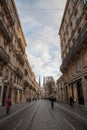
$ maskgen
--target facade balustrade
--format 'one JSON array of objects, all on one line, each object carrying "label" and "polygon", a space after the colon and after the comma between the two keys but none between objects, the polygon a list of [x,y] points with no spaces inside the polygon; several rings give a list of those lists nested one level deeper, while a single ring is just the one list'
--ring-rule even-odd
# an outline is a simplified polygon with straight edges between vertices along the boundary
[{"label": "facade balustrade", "polygon": [[25,53],[25,48],[24,50],[23,44],[21,38],[18,37],[18,43],[21,48],[23,53]]},{"label": "facade balustrade", "polygon": [[0,47],[0,62],[4,62],[2,63],[7,64],[10,62],[10,57],[9,56],[5,51],[1,45]]},{"label": "facade balustrade", "polygon": [[23,78],[23,73],[17,66],[15,73],[16,71],[16,75],[20,77],[21,78]]},{"label": "facade balustrade", "polygon": [[14,25],[14,18],[12,13],[13,11],[11,9],[9,1],[10,2],[9,0],[2,0],[0,1],[3,6],[5,11],[8,18],[8,20],[9,20],[11,25]]},{"label": "facade balustrade", "polygon": [[23,66],[24,64],[24,62],[22,54],[18,51],[16,51],[16,54],[18,59]]},{"label": "facade balustrade", "polygon": [[2,15],[1,13],[0,15],[0,30],[3,34],[9,43],[10,42],[11,42],[13,37],[12,36],[12,35],[9,30]]},{"label": "facade balustrade", "polygon": [[86,23],[83,28],[79,34],[79,35],[77,39],[70,50],[63,62],[61,66],[60,65],[60,69],[62,72],[66,69],[67,69],[69,61],[73,58],[74,54],[78,51],[79,48],[81,48],[81,46],[85,44],[86,46],[87,44],[85,39],[87,39],[87,23]]}]

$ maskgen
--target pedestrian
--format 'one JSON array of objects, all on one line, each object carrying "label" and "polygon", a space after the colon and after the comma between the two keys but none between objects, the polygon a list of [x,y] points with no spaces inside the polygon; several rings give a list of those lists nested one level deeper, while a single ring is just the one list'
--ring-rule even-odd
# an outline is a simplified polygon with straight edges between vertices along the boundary
[{"label": "pedestrian", "polygon": [[69,101],[70,106],[73,107],[73,98],[74,97],[70,96]]},{"label": "pedestrian", "polygon": [[55,100],[53,96],[50,97],[51,105],[52,110],[54,107],[54,100]]},{"label": "pedestrian", "polygon": [[12,102],[11,103],[11,99],[9,95],[8,98],[6,100],[6,113],[9,114]]}]

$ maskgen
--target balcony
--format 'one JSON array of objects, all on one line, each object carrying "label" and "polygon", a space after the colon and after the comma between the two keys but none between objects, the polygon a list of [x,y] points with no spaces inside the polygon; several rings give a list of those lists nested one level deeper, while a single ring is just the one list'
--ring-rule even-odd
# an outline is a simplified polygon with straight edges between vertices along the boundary
[{"label": "balcony", "polygon": [[25,88],[29,86],[29,82],[26,80],[25,79],[23,83],[24,89],[27,89]]},{"label": "balcony", "polygon": [[17,67],[15,71],[16,75],[21,78],[23,78],[23,72]]},{"label": "balcony", "polygon": [[0,1],[3,6],[7,16],[9,21],[11,25],[14,25],[14,18],[12,12],[14,11],[11,10],[9,0],[2,0]]},{"label": "balcony", "polygon": [[25,53],[25,48],[24,50],[23,44],[21,40],[22,39],[18,37],[18,43],[20,47],[21,48],[23,53]]},{"label": "balcony", "polygon": [[61,66],[60,67],[61,72],[65,72],[63,71],[67,70],[70,60],[71,62],[75,56],[75,54],[79,53],[82,49],[83,47],[87,46],[87,41],[86,43],[87,39],[87,23],[86,23],[83,28],[80,32],[78,38],[77,39],[70,50],[63,62]]},{"label": "balcony", "polygon": [[24,62],[22,54],[18,51],[16,51],[16,54],[18,59],[23,66],[24,64]]},{"label": "balcony", "polygon": [[9,43],[10,42],[12,41],[12,35],[9,30],[6,24],[2,15],[0,13],[0,29],[3,34]]},{"label": "balcony", "polygon": [[7,54],[2,46],[0,46],[0,62],[4,62],[2,63],[7,64],[10,62],[10,58],[8,54]]}]

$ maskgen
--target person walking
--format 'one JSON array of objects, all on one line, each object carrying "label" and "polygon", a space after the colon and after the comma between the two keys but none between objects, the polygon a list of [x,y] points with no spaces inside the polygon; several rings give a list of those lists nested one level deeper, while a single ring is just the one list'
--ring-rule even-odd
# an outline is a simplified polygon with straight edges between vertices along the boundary
[{"label": "person walking", "polygon": [[54,96],[50,97],[51,105],[52,110],[54,107],[54,97],[52,97]]},{"label": "person walking", "polygon": [[11,104],[11,99],[8,95],[8,98],[6,100],[6,113],[9,114],[12,102]]},{"label": "person walking", "polygon": [[70,96],[69,101],[70,106],[73,107],[73,98],[74,97]]}]

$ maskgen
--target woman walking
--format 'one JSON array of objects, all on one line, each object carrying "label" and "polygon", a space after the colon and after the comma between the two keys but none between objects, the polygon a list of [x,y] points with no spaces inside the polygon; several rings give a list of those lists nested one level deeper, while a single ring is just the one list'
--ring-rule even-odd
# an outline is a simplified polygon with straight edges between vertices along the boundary
[{"label": "woman walking", "polygon": [[11,106],[11,98],[9,96],[6,101],[6,113],[9,114]]}]

